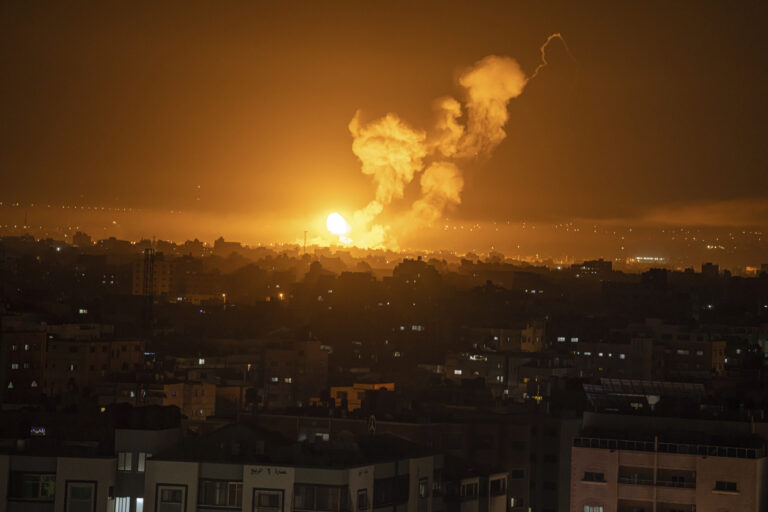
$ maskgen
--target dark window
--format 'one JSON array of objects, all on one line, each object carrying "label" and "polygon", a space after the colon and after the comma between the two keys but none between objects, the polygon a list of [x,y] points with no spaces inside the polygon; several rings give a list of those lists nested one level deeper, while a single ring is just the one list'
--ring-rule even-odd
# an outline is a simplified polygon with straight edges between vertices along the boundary
[{"label": "dark window", "polygon": [[184,505],[184,490],[180,487],[176,486],[172,487],[159,487],[158,506],[157,508],[158,512],[182,512]]},{"label": "dark window", "polygon": [[357,491],[357,510],[367,510],[369,507],[368,493],[367,489],[362,489]]},{"label": "dark window", "polygon": [[737,492],[737,483],[728,481],[716,481],[715,486],[715,490],[733,492]]},{"label": "dark window", "polygon": [[405,503],[408,499],[409,495],[409,479],[408,475],[402,475],[392,478],[378,479],[374,480],[374,496],[373,500],[375,508],[388,505]]},{"label": "dark window", "polygon": [[433,474],[432,488],[432,492],[433,496],[443,496],[443,491],[442,470],[436,470]]},{"label": "dark window", "polygon": [[200,480],[199,504],[204,505],[226,507],[241,507],[242,501],[242,482],[232,482],[216,480]]},{"label": "dark window", "polygon": [[94,509],[96,482],[69,482],[67,485],[66,510],[69,512],[92,512]]},{"label": "dark window", "polygon": [[321,512],[336,512],[340,510],[346,510],[349,504],[348,493],[346,487],[340,487],[300,484],[295,484],[294,489],[294,510],[309,510]]},{"label": "dark window", "polygon": [[262,490],[258,489],[254,491],[253,512],[281,512],[283,505],[283,492],[278,490]]},{"label": "dark window", "polygon": [[13,499],[30,500],[38,500],[53,501],[55,496],[55,474],[26,473],[24,472],[15,471],[10,473],[9,484],[9,498]]},{"label": "dark window", "polygon": [[512,479],[521,479],[525,478],[525,470],[523,469],[512,469],[509,473],[509,478]]},{"label": "dark window", "polygon": [[600,472],[585,472],[584,475],[583,481],[600,482],[605,482],[605,478],[604,473]]},{"label": "dark window", "polygon": [[490,494],[494,496],[502,495],[506,493],[506,479],[502,478],[497,479],[490,481]]},{"label": "dark window", "polygon": [[473,498],[478,496],[479,488],[479,484],[476,482],[472,483],[466,483],[461,485],[460,492],[460,496],[464,498]]}]

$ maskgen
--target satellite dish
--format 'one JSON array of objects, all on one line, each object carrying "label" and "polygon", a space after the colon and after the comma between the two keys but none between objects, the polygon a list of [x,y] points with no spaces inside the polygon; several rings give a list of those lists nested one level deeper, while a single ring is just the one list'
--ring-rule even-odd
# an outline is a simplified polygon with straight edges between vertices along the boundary
[{"label": "satellite dish", "polygon": [[376,427],[376,419],[374,415],[370,415],[368,421],[368,428],[369,434],[373,435],[375,433]]}]

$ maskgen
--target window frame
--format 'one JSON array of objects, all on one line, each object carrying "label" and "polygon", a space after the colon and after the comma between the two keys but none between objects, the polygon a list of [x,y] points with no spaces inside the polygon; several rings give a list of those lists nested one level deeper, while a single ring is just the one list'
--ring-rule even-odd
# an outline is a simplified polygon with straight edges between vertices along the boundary
[{"label": "window frame", "polygon": [[115,503],[114,512],[129,512],[131,507],[131,496],[116,496],[115,499]]},{"label": "window frame", "polygon": [[[368,488],[357,489],[356,498],[356,510],[361,511],[367,510],[371,509],[371,500],[369,499],[368,492]],[[361,497],[363,499],[363,503],[361,506]]]},{"label": "window frame", "polygon": [[97,499],[98,486],[98,482],[94,480],[66,480],[65,483],[64,512],[70,512],[70,492],[73,487],[78,485],[84,486],[88,485],[91,489],[91,502],[90,511],[95,512]]},{"label": "window frame", "polygon": [[181,512],[186,512],[188,499],[188,484],[168,483],[156,483],[155,490],[155,511],[160,512],[161,498],[161,491],[166,489],[177,490],[182,490],[182,495]]},{"label": "window frame", "polygon": [[147,459],[151,457],[151,454],[146,452],[137,452],[137,466],[136,471],[143,474],[146,470],[146,465]]},{"label": "window frame", "polygon": [[[269,488],[257,488],[252,488],[252,500],[251,511],[256,512],[259,510],[276,510],[279,512],[284,512],[285,504],[285,489]],[[280,497],[280,505],[278,508],[270,507],[262,507],[258,505],[258,494],[262,492],[279,495]]]},{"label": "window frame", "polygon": [[418,481],[417,494],[417,498],[421,500],[429,498],[430,492],[429,477],[421,477]]},{"label": "window frame", "polygon": [[118,471],[123,472],[129,472],[133,471],[133,452],[129,451],[122,451],[118,453],[118,463],[117,467]]},{"label": "window frame", "polygon": [[[348,485],[334,485],[318,484],[298,482],[294,482],[294,488],[292,508],[293,512],[345,512],[351,509],[352,504],[349,503],[350,497],[350,493]],[[331,510],[322,509],[318,508],[318,501],[317,490],[319,489],[338,490],[338,498],[336,508]],[[313,500],[313,506],[309,508],[306,507],[298,508],[296,504],[296,486],[301,486],[312,487],[314,491]]]},{"label": "window frame", "polygon": [[[585,471],[582,480],[582,482],[602,483],[606,483],[607,481],[605,477],[605,472],[593,471]],[[599,475],[600,477],[599,479],[595,478]],[[588,474],[590,476],[588,479]]]},{"label": "window frame", "polygon": [[[243,504],[243,481],[240,480],[205,478],[200,478],[198,482],[198,507],[224,509],[241,509]],[[204,483],[222,484],[226,485],[225,494],[226,502],[225,504],[215,503],[203,503],[202,500],[204,495],[203,490]],[[238,485],[240,487],[239,494],[239,503],[232,504],[230,503],[231,489],[233,487],[237,488]],[[235,490],[235,496],[238,495],[237,490]]]},{"label": "window frame", "polygon": [[[739,493],[738,482],[729,481],[715,480],[715,485],[713,490],[719,492],[735,493]],[[732,488],[727,484],[733,484]],[[721,486],[719,484],[725,484]]]},{"label": "window frame", "polygon": [[[56,473],[35,471],[13,470],[8,472],[8,479],[7,500],[18,502],[29,502],[48,503],[55,502],[56,496]],[[38,479],[38,492],[36,497],[30,498],[23,496],[24,482],[24,476],[36,475]],[[41,497],[42,482],[42,478],[47,476],[53,478],[53,494],[50,496]],[[20,475],[20,486],[21,496],[14,496],[13,493],[12,479],[14,478],[14,474]]]}]

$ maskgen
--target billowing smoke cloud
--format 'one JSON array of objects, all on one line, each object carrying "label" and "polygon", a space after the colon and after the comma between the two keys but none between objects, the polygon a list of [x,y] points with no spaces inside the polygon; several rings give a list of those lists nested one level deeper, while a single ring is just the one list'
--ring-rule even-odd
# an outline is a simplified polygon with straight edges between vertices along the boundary
[{"label": "billowing smoke cloud", "polygon": [[412,216],[423,224],[430,224],[438,219],[447,206],[460,204],[461,200],[461,194],[464,184],[464,180],[458,167],[452,162],[439,161],[430,165],[422,175],[420,181],[422,197],[413,203],[412,210]]},{"label": "billowing smoke cloud", "polygon": [[406,187],[424,167],[424,161],[434,157],[438,159],[429,163],[420,180],[421,197],[414,202],[406,218],[400,223],[410,229],[434,223],[442,217],[446,209],[460,204],[464,181],[461,170],[456,162],[487,155],[507,137],[504,128],[509,118],[508,103],[522,93],[527,83],[547,65],[546,50],[553,39],[558,38],[571,55],[560,33],[549,36],[541,48],[541,62],[530,76],[526,76],[515,59],[491,55],[482,59],[460,76],[459,83],[465,90],[466,97],[464,106],[454,98],[443,98],[436,102],[437,119],[434,129],[430,134],[412,128],[392,113],[365,125],[361,125],[359,111],[348,125],[353,138],[353,151],[362,163],[362,172],[372,176],[376,187],[375,199],[362,209],[355,212],[352,218],[352,236],[356,244],[369,247],[397,247],[388,227],[373,222],[392,201],[403,197]]},{"label": "billowing smoke cloud", "polygon": [[435,133],[431,140],[431,149],[438,151],[443,157],[450,157],[454,155],[458,152],[460,143],[466,130],[460,121],[462,114],[462,108],[460,103],[453,98],[448,97],[440,100],[436,103],[436,108],[438,112],[438,118],[435,129]]},{"label": "billowing smoke cloud", "polygon": [[405,188],[423,167],[423,160],[428,154],[425,132],[411,128],[397,116],[392,113],[361,127],[359,110],[349,124],[349,129],[353,137],[353,151],[362,163],[362,172],[373,177],[376,188],[375,199],[362,209],[355,212],[351,220],[352,232],[356,234],[355,242],[363,246],[376,247],[385,245],[388,229],[381,225],[371,225],[372,220],[381,213],[384,207],[396,199],[403,198]]},{"label": "billowing smoke cloud", "polygon": [[490,152],[507,136],[503,128],[508,119],[508,104],[511,99],[520,95],[527,82],[527,78],[515,60],[507,57],[488,56],[476,63],[474,67],[460,77],[459,83],[467,90],[467,131],[461,142],[459,156],[466,157]]},{"label": "billowing smoke cloud", "polygon": [[376,200],[383,205],[389,204],[393,198],[402,198],[406,184],[411,182],[416,172],[420,171],[423,166],[423,159],[427,154],[425,133],[411,128],[394,114],[390,114],[365,126],[360,125],[358,112],[349,124],[349,129],[353,137],[353,152],[362,161],[362,172],[372,176],[377,186],[376,193]]}]

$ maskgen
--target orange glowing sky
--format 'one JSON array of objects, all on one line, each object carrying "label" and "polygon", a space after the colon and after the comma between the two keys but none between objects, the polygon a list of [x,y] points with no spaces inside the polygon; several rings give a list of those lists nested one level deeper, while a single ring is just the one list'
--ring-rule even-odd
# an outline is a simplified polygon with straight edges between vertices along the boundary
[{"label": "orange glowing sky", "polygon": [[[297,241],[305,230],[324,235],[327,214],[338,212],[350,220],[376,196],[376,183],[361,171],[349,126],[358,109],[365,124],[392,112],[415,130],[430,130],[435,124],[435,100],[449,96],[466,101],[460,77],[489,54],[514,58],[528,78],[541,63],[540,46],[549,34],[562,33],[573,56],[561,45],[551,45],[547,65],[509,104],[505,138],[493,150],[461,163],[461,203],[452,202],[440,211],[453,222],[593,220],[660,223],[677,211],[681,223],[765,225],[768,149],[763,140],[768,115],[765,99],[768,6],[760,3],[556,2],[543,5],[503,2],[406,2],[337,2],[144,2],[66,5],[31,2],[5,3],[0,18],[0,112],[0,201],[130,206],[151,215],[157,236],[206,236],[210,233]],[[396,224],[421,196],[418,177],[381,214],[380,222]],[[423,238],[416,232],[404,235],[409,246]]]}]

